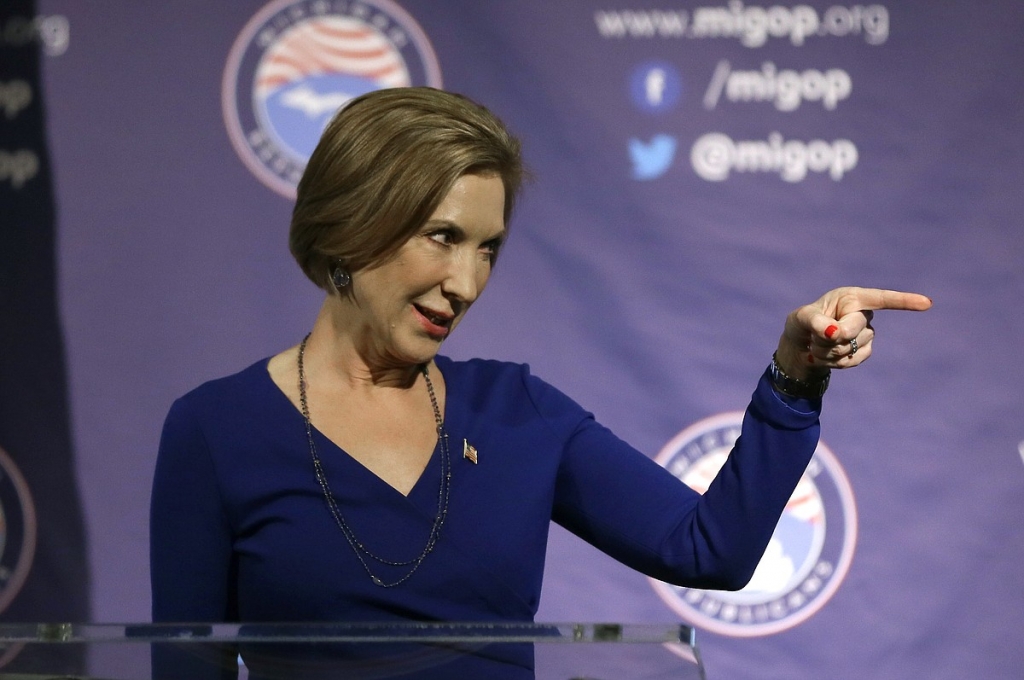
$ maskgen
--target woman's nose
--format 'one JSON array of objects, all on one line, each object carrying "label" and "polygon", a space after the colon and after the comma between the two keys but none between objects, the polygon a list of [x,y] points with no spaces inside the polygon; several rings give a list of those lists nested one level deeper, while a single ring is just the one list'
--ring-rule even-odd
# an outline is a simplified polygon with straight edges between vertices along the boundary
[{"label": "woman's nose", "polygon": [[446,277],[442,285],[442,290],[446,295],[450,295],[467,304],[475,301],[482,287],[479,280],[479,264],[471,254],[461,254],[452,258]]}]

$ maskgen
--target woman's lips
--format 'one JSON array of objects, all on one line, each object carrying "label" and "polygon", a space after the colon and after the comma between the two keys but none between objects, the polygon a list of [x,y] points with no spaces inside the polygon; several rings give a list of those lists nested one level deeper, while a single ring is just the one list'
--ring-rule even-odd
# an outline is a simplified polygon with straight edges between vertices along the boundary
[{"label": "woman's lips", "polygon": [[452,320],[455,319],[453,315],[433,310],[429,308],[414,304],[413,306],[417,314],[419,321],[427,333],[431,336],[437,339],[443,339],[449,333]]}]

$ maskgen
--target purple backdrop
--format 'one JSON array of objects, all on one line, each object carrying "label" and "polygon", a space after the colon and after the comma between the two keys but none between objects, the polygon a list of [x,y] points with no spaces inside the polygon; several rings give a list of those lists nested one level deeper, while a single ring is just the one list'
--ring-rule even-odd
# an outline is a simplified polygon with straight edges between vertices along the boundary
[{"label": "purple backdrop", "polygon": [[[786,618],[802,605],[782,590],[763,610],[778,632],[702,632],[700,641],[711,678],[1019,678],[1024,651],[1011,641],[1024,626],[1020,570],[1024,553],[1019,527],[1024,511],[1024,369],[1020,360],[1024,192],[1023,5],[1012,0],[988,3],[912,0],[884,5],[769,5],[522,0],[512,3],[416,0],[349,2],[109,2],[102,10],[67,0],[43,0],[39,15],[67,18],[65,43],[51,32],[43,66],[58,214],[59,305],[67,344],[73,437],[88,533],[94,622],[145,620],[149,614],[146,512],[159,428],[171,400],[203,380],[223,375],[297,342],[310,326],[321,298],[289,259],[285,239],[291,202],[258,178],[233,146],[223,110],[234,108],[259,123],[250,88],[254,59],[300,18],[276,12],[287,4],[373,22],[401,55],[415,85],[427,80],[432,48],[444,86],[485,102],[522,137],[535,180],[514,220],[512,237],[485,297],[450,342],[446,354],[519,360],[584,404],[621,436],[654,457],[681,431],[708,417],[742,408],[773,350],[785,313],[839,284],[915,289],[935,299],[928,315],[878,314],[876,355],[863,370],[835,375],[823,418],[823,439],[849,484],[857,509],[829,497],[824,476],[816,486],[826,524],[796,523],[830,546],[841,529],[856,543],[850,568],[805,621]],[[553,532],[540,620],[673,621],[683,616],[650,583],[558,529]],[[221,93],[233,45],[260,10],[279,18],[238,65],[238,89]],[[285,113],[267,108],[262,124],[271,128]]]}]

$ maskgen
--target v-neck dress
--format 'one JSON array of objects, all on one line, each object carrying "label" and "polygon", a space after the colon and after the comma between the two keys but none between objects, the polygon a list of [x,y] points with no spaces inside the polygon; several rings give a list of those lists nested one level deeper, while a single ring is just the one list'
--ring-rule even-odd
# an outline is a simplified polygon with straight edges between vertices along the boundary
[{"label": "v-neck dress", "polygon": [[[374,584],[333,518],[313,469],[303,418],[270,377],[265,359],[230,377],[208,382],[176,401],[168,414],[160,442],[151,505],[151,568],[154,622],[217,622],[532,621],[539,601],[549,523],[553,520],[625,564],[655,578],[688,587],[737,589],[749,580],[780,515],[818,443],[820,402],[780,398],[764,374],[746,411],[739,440],[718,477],[702,497],[617,437],[566,395],[531,374],[525,365],[485,360],[457,361],[436,357],[448,389],[444,415],[452,466],[447,516],[434,549],[406,581],[389,589]],[[438,445],[418,482],[405,497],[314,429],[313,437],[333,495],[355,537],[376,555],[397,563],[420,555],[438,511],[442,449]],[[371,570],[387,584],[402,577],[410,566],[390,567],[366,558]],[[476,465],[462,456],[464,440],[479,452]],[[512,661],[528,670],[531,659]]]}]

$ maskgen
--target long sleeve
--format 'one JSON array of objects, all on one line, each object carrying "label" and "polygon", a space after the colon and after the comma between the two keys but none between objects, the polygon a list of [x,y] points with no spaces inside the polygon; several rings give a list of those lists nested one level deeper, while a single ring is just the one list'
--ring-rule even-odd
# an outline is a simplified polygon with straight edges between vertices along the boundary
[{"label": "long sleeve", "polygon": [[[157,623],[174,622],[202,623],[232,620],[233,598],[231,591],[232,542],[230,525],[224,512],[214,467],[202,432],[185,398],[172,405],[163,430],[155,473],[150,512],[150,560],[153,621]],[[176,649],[172,644],[157,644],[153,651],[153,678],[203,678],[232,679],[237,677],[236,652],[230,648],[214,649],[196,644],[182,645]]]},{"label": "long sleeve", "polygon": [[[620,561],[651,576],[674,584],[700,588],[739,589],[749,581],[787,502],[816,448],[819,433],[818,412],[821,402],[783,401],[763,376],[744,415],[741,434],[721,471],[703,496],[690,489],[663,468],[616,437],[588,416],[580,421],[566,443],[558,473],[554,517],[557,522]],[[557,401],[569,398],[538,382],[528,388],[542,412],[567,408]]]}]

